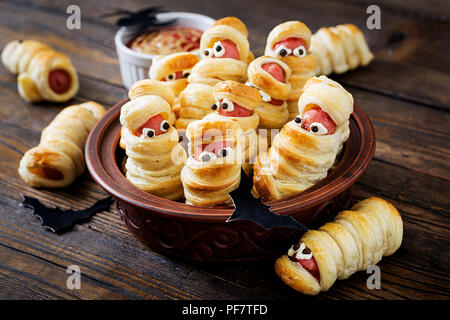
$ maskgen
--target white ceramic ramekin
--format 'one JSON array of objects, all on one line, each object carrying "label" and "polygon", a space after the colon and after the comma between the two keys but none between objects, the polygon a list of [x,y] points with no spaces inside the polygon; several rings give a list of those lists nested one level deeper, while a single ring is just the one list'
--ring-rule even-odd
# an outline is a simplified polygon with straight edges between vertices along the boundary
[{"label": "white ceramic ramekin", "polygon": [[[121,75],[124,86],[128,89],[137,81],[148,78],[148,72],[152,63],[153,55],[137,52],[127,47],[126,43],[130,40],[133,35],[124,28],[122,27],[115,33],[115,44],[120,66]],[[176,18],[178,19],[174,26],[182,26],[195,28],[204,31],[215,22],[215,20],[207,16],[199,14],[186,12],[169,12],[157,14],[157,18],[164,21]],[[194,53],[199,54],[198,50],[194,51]]]}]

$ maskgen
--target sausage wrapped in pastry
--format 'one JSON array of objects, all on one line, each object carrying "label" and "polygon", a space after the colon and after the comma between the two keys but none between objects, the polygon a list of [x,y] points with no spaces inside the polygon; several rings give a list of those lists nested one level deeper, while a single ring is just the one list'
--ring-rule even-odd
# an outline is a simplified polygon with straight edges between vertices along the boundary
[{"label": "sausage wrapped in pastry", "polygon": [[[287,64],[276,58],[263,56],[256,59],[249,64],[248,71],[248,80],[246,85],[254,87],[260,91],[262,100],[260,104],[255,110],[259,117],[259,127],[267,129],[281,129],[288,120],[289,114],[286,101],[289,97],[291,93],[291,86],[289,82],[291,71]],[[268,132],[268,137],[270,142],[270,132]]]},{"label": "sausage wrapped in pastry", "polygon": [[310,187],[326,177],[328,172],[349,135],[349,118],[353,110],[353,96],[338,83],[329,79],[325,76],[311,78],[306,84],[304,91],[298,102],[299,114],[295,119],[287,123],[274,139],[271,147],[267,153],[259,153],[254,165],[254,185],[259,194],[268,201],[280,199],[296,194]]},{"label": "sausage wrapped in pastry", "polygon": [[189,155],[186,164],[182,169],[181,176],[185,191],[186,203],[191,204],[206,206],[231,205],[232,203],[229,193],[237,188],[240,182],[241,162],[243,152],[240,142],[240,136],[241,130],[238,124],[230,119],[216,114],[209,114],[201,120],[194,121],[189,124],[186,131],[186,135],[189,141],[188,145]]},{"label": "sausage wrapped in pastry", "polygon": [[373,55],[370,50],[367,44],[363,34],[354,24],[344,24],[333,27],[325,28],[321,28],[312,36],[311,45],[311,52],[318,57],[318,62],[317,74],[322,74],[327,75],[333,72],[339,74],[352,70],[361,65],[365,66],[373,59]]},{"label": "sausage wrapped in pastry", "polygon": [[126,151],[127,158],[125,166],[127,179],[136,186],[141,189],[157,196],[171,200],[176,200],[183,197],[183,188],[180,177],[180,173],[186,158],[184,150],[179,143],[179,135],[173,126],[174,118],[169,103],[161,96],[154,94],[142,95],[135,97],[124,105],[121,110],[120,121],[122,125],[121,139]]},{"label": "sausage wrapped in pastry", "polygon": [[253,59],[253,55],[249,49],[249,43],[247,39],[248,33],[246,26],[242,21],[234,17],[227,17],[217,21],[203,33],[201,40],[200,47],[202,58],[194,67],[188,79],[189,84],[180,95],[180,107],[179,118],[176,123],[176,127],[185,129],[190,122],[197,119],[201,119],[211,112],[210,106],[214,103],[213,94],[213,89],[214,85],[221,81],[230,80],[241,82],[247,81],[247,63]]},{"label": "sausage wrapped in pastry", "polygon": [[266,44],[265,51],[265,55],[279,58],[288,65],[291,70],[291,76],[289,80],[292,90],[288,101],[289,119],[293,119],[298,114],[297,107],[297,102],[302,92],[303,86],[309,78],[315,76],[317,65],[317,60],[316,56],[310,54],[309,48],[311,41],[311,33],[308,27],[303,23],[299,21],[287,21],[275,27],[269,34]]},{"label": "sausage wrapped in pastry", "polygon": [[90,101],[79,105],[70,106],[63,109],[43,131],[39,145],[27,151],[21,159],[18,171],[23,180],[28,184],[35,187],[54,188],[69,186],[75,179],[83,173],[85,166],[84,151],[84,147],[88,134],[99,118],[101,118],[106,111],[104,107],[94,102]]},{"label": "sausage wrapped in pastry", "polygon": [[316,230],[311,230],[305,233],[298,243],[289,248],[288,254],[281,257],[275,262],[275,272],[285,283],[296,290],[309,295],[316,295],[323,291],[329,290],[336,280],[346,279],[356,272],[366,270],[369,266],[377,264],[383,257],[393,254],[401,245],[403,234],[403,224],[401,216],[395,207],[383,199],[372,197],[359,202],[348,211],[341,211],[332,222],[328,223]]},{"label": "sausage wrapped in pastry", "polygon": [[258,144],[259,140],[256,132],[259,122],[259,117],[255,110],[260,104],[262,100],[259,90],[235,81],[224,81],[218,83],[214,88],[214,98],[216,102],[211,107],[214,111],[223,116],[231,119],[239,124],[242,131],[242,136],[244,148],[244,159],[242,166],[247,175],[250,175],[255,156],[258,148]]},{"label": "sausage wrapped in pastry", "polygon": [[155,57],[152,62],[149,72],[150,79],[162,81],[166,82],[168,86],[172,89],[175,99],[172,109],[177,117],[179,114],[179,95],[186,87],[188,83],[187,78],[192,73],[192,69],[199,60],[199,58],[195,54],[187,52],[182,52],[161,56]]},{"label": "sausage wrapped in pastry", "polygon": [[19,93],[24,100],[31,102],[37,102],[45,100],[55,102],[63,102],[72,98],[78,91],[79,85],[77,73],[69,58],[63,53],[57,52],[50,47],[40,42],[32,40],[21,41],[17,40],[8,43],[3,50],[1,57],[3,63],[10,72],[18,75],[17,81]]}]

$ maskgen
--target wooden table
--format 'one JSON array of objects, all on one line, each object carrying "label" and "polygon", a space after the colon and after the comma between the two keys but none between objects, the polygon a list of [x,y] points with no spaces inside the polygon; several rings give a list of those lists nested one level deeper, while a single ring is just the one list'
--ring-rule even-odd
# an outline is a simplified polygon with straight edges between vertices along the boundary
[{"label": "wooden table", "polygon": [[[17,171],[19,161],[25,151],[38,143],[41,131],[64,106],[88,100],[95,100],[109,107],[125,96],[126,92],[122,85],[113,39],[116,29],[113,19],[100,20],[99,16],[115,7],[124,7],[121,1],[79,1],[82,15],[81,30],[67,30],[66,25],[66,7],[78,1],[69,0],[53,1],[7,1],[0,2],[0,48],[11,40],[32,38],[40,40],[69,55],[79,73],[81,88],[74,100],[63,104],[40,103],[32,105],[22,100],[16,91],[16,78],[0,65],[0,124],[0,298],[31,299],[302,299],[307,298],[284,285],[273,272],[274,260],[237,264],[201,265],[166,257],[144,247],[126,230],[115,209],[97,214],[87,223],[76,226],[73,231],[57,235],[43,229],[28,209],[21,206],[22,194],[38,198],[46,204],[80,209],[88,206],[107,195],[86,173],[70,188],[55,191],[37,190],[26,185],[20,178]],[[262,54],[267,34],[276,25],[286,20],[298,19],[304,21],[314,33],[319,27],[351,22],[362,28],[376,57],[369,66],[341,76],[333,76],[349,90],[370,118],[376,128],[377,144],[375,157],[369,168],[352,190],[352,197],[356,200],[375,195],[392,202],[402,213],[405,230],[403,244],[398,252],[380,263],[382,277],[381,290],[370,290],[365,286],[368,274],[361,272],[344,281],[338,281],[329,292],[319,295],[319,299],[448,299],[450,295],[449,217],[450,212],[450,8],[447,1],[433,1],[433,5],[417,0],[376,1],[381,8],[381,30],[368,30],[365,25],[367,17],[366,8],[374,1],[356,0],[344,2],[335,0],[305,1],[235,0],[219,3],[209,1],[158,1],[169,10],[198,12],[216,18],[232,15],[240,17],[249,27],[251,47],[257,57]],[[78,265],[81,269],[81,290],[69,290],[66,286],[68,265]],[[127,9],[135,10],[150,5],[148,1],[127,2]]]}]

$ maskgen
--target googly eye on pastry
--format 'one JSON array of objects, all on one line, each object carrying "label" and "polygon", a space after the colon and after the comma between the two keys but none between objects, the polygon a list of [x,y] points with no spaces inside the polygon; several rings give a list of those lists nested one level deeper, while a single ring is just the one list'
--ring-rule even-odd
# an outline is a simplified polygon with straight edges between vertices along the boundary
[{"label": "googly eye on pastry", "polygon": [[225,49],[221,42],[219,41],[217,41],[213,46],[213,52],[215,57],[222,57],[225,53]]},{"label": "googly eye on pastry", "polygon": [[217,158],[215,153],[207,151],[202,151],[204,152],[200,153],[199,158],[201,161],[206,162],[211,161]]},{"label": "googly eye on pastry", "polygon": [[229,100],[226,98],[225,98],[221,101],[220,105],[222,110],[225,110],[227,112],[233,112],[234,110],[234,103]]},{"label": "googly eye on pastry", "polygon": [[168,75],[163,79],[166,81],[176,80],[176,73],[172,73]]},{"label": "googly eye on pastry", "polygon": [[322,123],[318,122],[315,122],[310,125],[309,131],[317,135],[325,135],[329,132],[328,131]]},{"label": "googly eye on pastry", "polygon": [[151,128],[144,128],[142,131],[142,137],[146,138],[147,137],[151,138],[155,136],[155,130]]},{"label": "googly eye on pastry", "polygon": [[[192,69],[199,60],[198,56],[192,53],[186,52],[182,52],[180,53],[175,53],[163,56],[158,56],[153,59],[152,64],[149,70],[149,75],[150,79],[155,80],[175,80],[175,74],[178,72],[184,72]],[[172,79],[167,79],[170,74],[174,76]]]},{"label": "googly eye on pastry", "polygon": [[283,57],[290,55],[291,55],[292,51],[292,50],[283,45],[279,45],[274,51],[276,55],[276,56]]},{"label": "googly eye on pastry", "polygon": [[307,52],[305,47],[304,46],[300,46],[292,50],[292,54],[297,57],[302,57],[306,56]]},{"label": "googly eye on pastry", "polygon": [[204,48],[203,55],[203,56],[208,57],[213,57],[214,53],[213,49],[211,48],[206,48],[205,50]]},{"label": "googly eye on pastry", "polygon": [[183,72],[182,77],[184,78],[188,78],[192,71],[190,70],[192,69],[187,69],[189,70],[183,70]]}]

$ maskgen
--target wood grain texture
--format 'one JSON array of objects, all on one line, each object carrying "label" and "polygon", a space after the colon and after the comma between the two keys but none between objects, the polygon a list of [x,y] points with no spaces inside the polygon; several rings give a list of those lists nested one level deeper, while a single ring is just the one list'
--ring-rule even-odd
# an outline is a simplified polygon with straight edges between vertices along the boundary
[{"label": "wood grain texture", "polygon": [[[82,30],[70,31],[65,28],[66,9],[72,0],[0,1],[0,48],[13,39],[34,38],[45,42],[70,56],[80,75],[80,91],[73,100],[61,105],[46,103],[31,105],[21,100],[16,91],[16,79],[0,65],[0,185],[0,299],[306,299],[310,299],[285,286],[273,272],[273,260],[238,264],[205,265],[169,258],[149,250],[128,233],[114,208],[97,214],[89,221],[62,235],[55,235],[41,228],[29,210],[20,205],[22,194],[33,196],[49,205],[82,209],[107,195],[86,173],[69,188],[51,191],[34,189],[24,184],[17,172],[18,162],[25,151],[38,143],[41,131],[64,106],[92,99],[109,107],[125,96],[113,42],[114,19],[98,20],[99,16],[115,7],[124,7],[122,1],[79,1],[82,12]],[[262,54],[267,34],[273,26],[285,20],[302,19],[315,32],[319,27],[351,22],[362,28],[377,58],[368,66],[334,78],[344,84],[373,122],[377,137],[375,160],[352,190],[353,201],[376,195],[382,197],[394,204],[402,214],[405,228],[404,242],[400,250],[380,263],[382,274],[382,290],[369,290],[366,286],[367,274],[360,272],[345,281],[338,281],[329,292],[320,295],[317,299],[450,299],[450,257],[448,250],[450,243],[450,164],[450,97],[450,29],[448,21],[448,3],[434,0],[431,6],[418,1],[379,1],[382,11],[382,30],[365,30],[365,10],[369,2],[365,0],[338,1],[334,0],[291,0],[274,3],[268,0],[250,1],[230,0],[225,7],[210,1],[171,1],[155,1],[170,10],[198,12],[217,18],[235,14],[245,21],[249,29],[251,46],[256,55]],[[80,265],[82,274],[82,290],[69,290],[66,286],[66,267],[72,264]],[[127,9],[134,10],[150,5],[146,0],[127,2]]]}]

